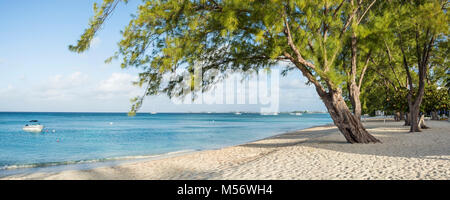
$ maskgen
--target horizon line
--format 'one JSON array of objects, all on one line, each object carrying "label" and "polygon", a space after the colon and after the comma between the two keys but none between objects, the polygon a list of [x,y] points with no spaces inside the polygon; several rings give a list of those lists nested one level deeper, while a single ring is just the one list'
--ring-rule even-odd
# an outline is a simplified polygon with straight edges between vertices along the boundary
[{"label": "horizon line", "polygon": [[[113,111],[0,111],[0,113],[127,113],[129,112]],[[235,112],[244,113],[261,113],[263,112],[245,111],[229,111],[223,112],[207,111],[191,112],[193,111],[183,112],[163,112],[147,111],[145,112],[137,112],[136,114],[154,113],[158,114],[165,113],[174,113],[174,114],[178,113],[182,114],[186,114],[193,113],[191,114],[200,113],[211,114],[218,113],[216,114],[225,113],[237,113]],[[309,113],[329,113],[326,111],[315,111],[301,110],[296,110],[292,111],[281,111],[276,113],[285,113],[300,112],[304,113],[305,111]]]}]

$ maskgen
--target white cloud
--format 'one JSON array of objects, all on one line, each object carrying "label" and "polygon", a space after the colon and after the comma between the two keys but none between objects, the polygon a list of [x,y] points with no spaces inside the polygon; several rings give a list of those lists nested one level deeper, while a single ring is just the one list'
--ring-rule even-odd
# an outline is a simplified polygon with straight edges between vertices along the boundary
[{"label": "white cloud", "polygon": [[82,72],[77,71],[69,74],[60,74],[52,75],[32,84],[6,85],[0,86],[0,110],[13,111],[120,111],[124,112],[129,110],[130,104],[129,100],[137,95],[143,95],[143,89],[133,85],[131,82],[137,80],[137,76],[129,73],[113,73],[103,79],[96,79]]},{"label": "white cloud", "polygon": [[137,80],[137,77],[127,73],[112,73],[107,79],[101,80],[91,80],[88,75],[81,72],[75,72],[68,75],[62,75],[60,74],[49,77],[35,92],[37,97],[49,100],[74,100],[79,98],[86,100],[92,99],[111,100],[117,100],[119,99],[128,101],[132,97],[142,94],[142,90],[138,87],[133,85],[132,82]]},{"label": "white cloud", "polygon": [[136,96],[141,94],[142,89],[138,87],[133,85],[132,82],[138,80],[138,77],[127,73],[113,73],[108,79],[104,80],[99,83],[97,89],[96,87],[97,94],[96,96],[101,99],[109,99],[115,96],[125,96],[129,98]]},{"label": "white cloud", "polygon": [[279,82],[281,83],[280,86],[283,89],[297,89],[312,88],[312,86],[308,86],[303,79],[298,78],[294,79],[295,78],[291,78],[287,79],[283,79]]},{"label": "white cloud", "polygon": [[76,96],[81,95],[83,96],[83,94],[89,91],[88,75],[81,72],[75,72],[68,75],[63,75],[59,74],[51,76],[36,88],[31,91],[31,95],[34,93],[36,97],[43,99],[59,100],[64,99],[68,100],[69,99],[76,98]]},{"label": "white cloud", "polygon": [[46,89],[69,89],[73,88],[78,87],[86,83],[88,79],[88,75],[84,74],[80,72],[75,72],[71,74],[66,76],[59,74],[49,77],[44,83],[43,88]]},{"label": "white cloud", "polygon": [[[144,94],[143,88],[133,85],[132,82],[137,80],[138,76],[134,74],[125,72],[117,73],[112,73],[103,78],[99,78],[80,71],[64,74],[55,74],[41,79],[32,83],[28,79],[32,79],[31,75],[23,76],[20,80],[21,84],[17,83],[10,83],[0,86],[0,110],[23,111],[118,111],[125,112],[129,110],[130,106],[129,100],[133,97]],[[323,106],[313,87],[304,85],[304,79],[299,76],[290,76],[286,77],[280,77],[280,110],[322,110]],[[141,111],[173,112],[196,111],[212,111],[223,112],[233,110],[259,111],[260,106],[252,104],[248,104],[240,105],[233,104],[213,105],[175,105],[166,97],[162,95],[160,96],[147,98]],[[27,79],[26,83],[22,78]],[[246,89],[247,96],[249,91]]]},{"label": "white cloud", "polygon": [[93,49],[98,47],[101,43],[101,39],[98,37],[94,37],[91,42],[90,44],[90,48],[91,48]]},{"label": "white cloud", "polygon": [[126,73],[113,73],[109,78],[105,80],[100,82],[98,88],[100,91],[109,92],[121,92],[128,91],[132,82],[137,80],[137,77]]},{"label": "white cloud", "polygon": [[25,74],[21,74],[23,75],[20,75],[19,79],[22,81],[26,80],[27,78]]},{"label": "white cloud", "polygon": [[0,92],[1,96],[5,96],[9,93],[13,92],[15,88],[12,84],[8,84],[6,88],[0,88]]}]

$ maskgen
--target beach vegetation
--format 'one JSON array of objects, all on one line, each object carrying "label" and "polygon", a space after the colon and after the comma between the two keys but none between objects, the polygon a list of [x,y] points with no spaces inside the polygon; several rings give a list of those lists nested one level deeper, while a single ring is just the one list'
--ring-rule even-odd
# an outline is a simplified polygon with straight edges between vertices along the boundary
[{"label": "beach vegetation", "polygon": [[[294,0],[252,0],[248,1],[230,0],[145,0],[138,8],[136,13],[122,32],[122,38],[119,42],[117,52],[106,60],[120,59],[122,68],[136,67],[142,70],[136,84],[146,88],[145,94],[132,100],[131,114],[140,108],[145,97],[149,95],[165,94],[171,98],[183,97],[188,89],[192,93],[207,91],[216,83],[222,80],[235,71],[242,73],[254,73],[285,63],[287,67],[284,73],[297,69],[307,79],[307,83],[313,86],[326,107],[334,123],[349,143],[375,143],[380,141],[367,132],[360,120],[363,108],[371,104],[374,95],[361,93],[363,87],[370,91],[371,84],[377,84],[379,74],[389,77],[383,84],[391,89],[387,81],[398,79],[397,89],[407,92],[409,112],[412,120],[411,131],[416,131],[417,125],[416,121],[424,95],[425,79],[430,64],[441,41],[446,41],[448,16],[445,11],[447,2],[435,0],[428,1]],[[68,47],[75,52],[82,52],[88,49],[91,41],[111,13],[122,0],[104,0],[101,6],[94,5],[95,15],[77,43]],[[198,91],[193,87],[180,87],[186,76],[179,75],[169,81],[164,81],[164,77],[181,70],[197,77],[196,67],[200,67],[203,78]],[[404,110],[404,105],[392,104],[393,109]],[[400,98],[394,87],[390,98]],[[221,72],[213,76],[205,76],[211,70]],[[385,52],[393,57],[379,57]],[[379,70],[377,62],[383,66]],[[361,95],[365,98],[362,104]]]}]

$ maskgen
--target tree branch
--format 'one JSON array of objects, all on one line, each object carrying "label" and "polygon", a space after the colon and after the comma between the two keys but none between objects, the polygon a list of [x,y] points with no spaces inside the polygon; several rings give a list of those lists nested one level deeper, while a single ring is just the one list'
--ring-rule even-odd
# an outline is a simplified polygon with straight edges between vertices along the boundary
[{"label": "tree branch", "polygon": [[302,56],[300,52],[297,47],[296,47],[292,38],[292,37],[289,24],[287,19],[286,12],[287,11],[283,10],[283,18],[285,26],[285,30],[284,32],[287,38],[288,42],[288,44],[290,47],[294,52],[297,58],[297,61],[303,65],[304,65],[313,69],[317,69],[316,68],[312,63],[306,61]]},{"label": "tree branch", "polygon": [[376,1],[377,0],[373,0],[372,2],[364,12],[360,18],[357,22],[358,25],[364,17],[368,11],[373,5]]},{"label": "tree branch", "polygon": [[366,59],[365,64],[361,73],[359,80],[358,89],[360,89],[362,84],[362,81],[364,77],[366,71],[368,67],[368,65],[371,55],[371,51],[369,51],[369,52]]},{"label": "tree branch", "polygon": [[409,66],[407,60],[406,55],[404,51],[403,44],[403,42],[402,37],[400,32],[399,34],[400,43],[400,47],[402,54],[404,67],[407,75],[407,78],[409,86],[409,92],[411,95],[413,88],[412,78],[409,70]]},{"label": "tree branch", "polygon": [[339,5],[335,10],[333,14],[333,18],[336,16],[337,12],[338,12],[345,1],[346,0],[342,0],[342,1]]},{"label": "tree branch", "polygon": [[284,54],[285,57],[290,59],[290,60],[302,73],[308,80],[309,81],[314,84],[317,92],[318,92],[319,96],[322,96],[327,94],[323,87],[312,74],[303,64],[298,62],[298,60],[297,60],[288,53],[286,51]]},{"label": "tree branch", "polygon": [[392,55],[389,47],[388,46],[386,41],[384,41],[385,45],[387,50],[386,51],[388,55],[389,63],[389,65],[393,73],[395,78],[397,81],[399,85],[399,86],[403,86],[400,81],[396,72],[392,64]]}]

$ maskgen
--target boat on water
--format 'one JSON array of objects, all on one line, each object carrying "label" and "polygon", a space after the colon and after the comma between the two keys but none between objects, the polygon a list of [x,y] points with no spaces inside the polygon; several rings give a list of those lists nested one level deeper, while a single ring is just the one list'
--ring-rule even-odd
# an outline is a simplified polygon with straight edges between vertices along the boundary
[{"label": "boat on water", "polygon": [[303,114],[301,113],[290,113],[290,115],[294,115],[301,116]]},{"label": "boat on water", "polygon": [[32,120],[28,122],[31,124],[26,124],[23,128],[24,131],[31,132],[41,132],[43,130],[44,126],[40,124],[39,124],[38,120]]},{"label": "boat on water", "polygon": [[152,112],[149,114],[153,114],[151,115],[156,114],[157,114],[157,112]]},{"label": "boat on water", "polygon": [[241,115],[243,113],[238,112],[234,113],[237,115]]}]

